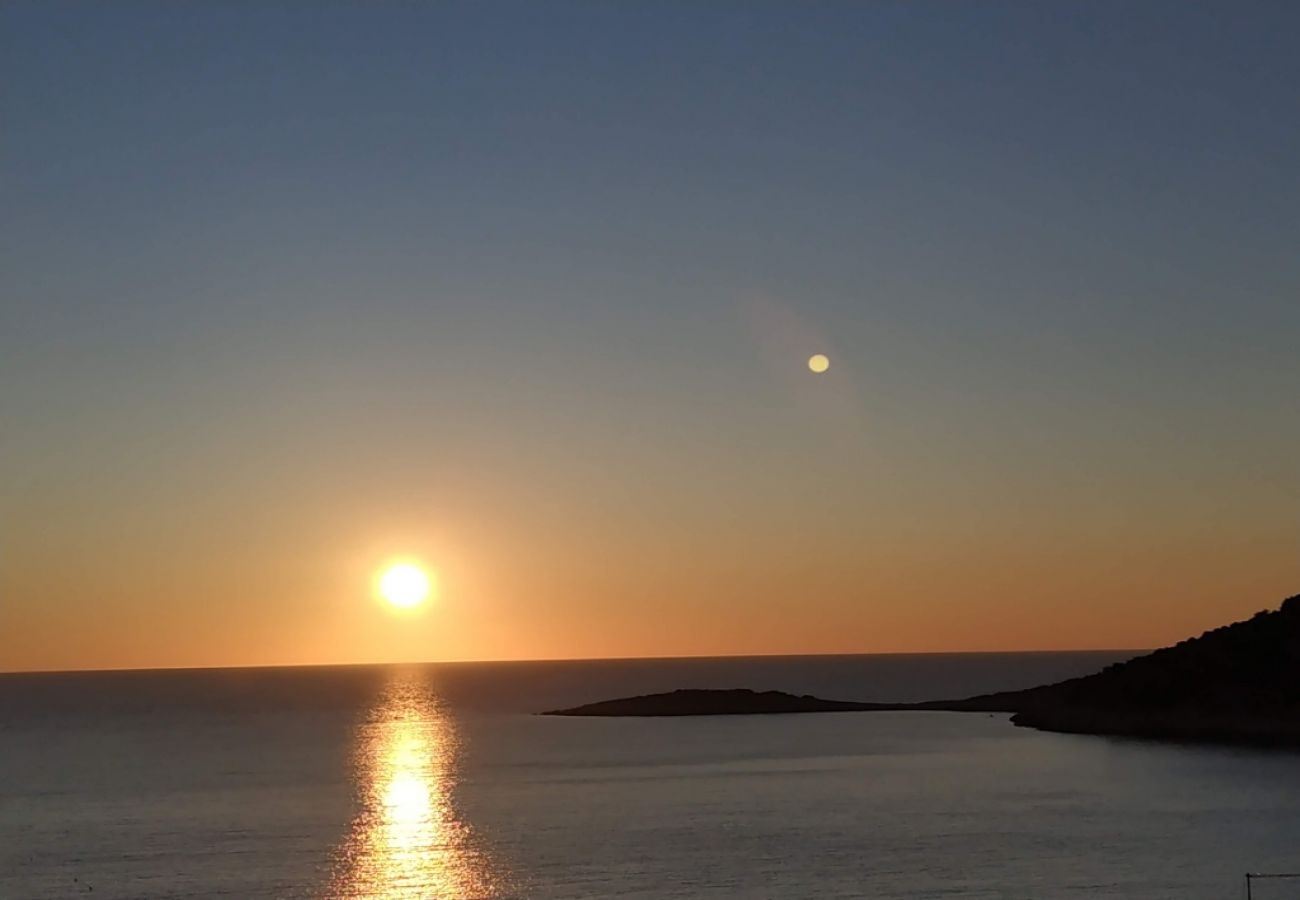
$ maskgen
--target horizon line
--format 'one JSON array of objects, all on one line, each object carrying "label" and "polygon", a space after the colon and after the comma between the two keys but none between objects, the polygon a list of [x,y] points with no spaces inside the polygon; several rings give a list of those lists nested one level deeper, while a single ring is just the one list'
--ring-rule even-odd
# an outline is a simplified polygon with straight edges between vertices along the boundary
[{"label": "horizon line", "polygon": [[1043,655],[1048,654],[1121,653],[1142,654],[1152,652],[1154,648],[1076,648],[1071,649],[939,651],[934,650],[874,652],[852,651],[817,653],[709,654],[665,656],[559,657],[497,659],[376,661],[324,663],[270,663],[223,665],[114,667],[69,669],[30,669],[0,670],[0,677],[15,675],[36,675],[224,671],[284,669],[349,668],[370,668],[400,666],[436,666],[553,663],[652,662],[695,660],[785,659],[830,658],[858,656],[890,657],[915,656]]}]

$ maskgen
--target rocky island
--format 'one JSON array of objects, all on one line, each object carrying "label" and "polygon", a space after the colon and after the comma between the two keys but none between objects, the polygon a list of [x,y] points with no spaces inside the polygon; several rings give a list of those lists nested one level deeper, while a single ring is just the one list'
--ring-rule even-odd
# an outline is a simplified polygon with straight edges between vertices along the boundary
[{"label": "rocky island", "polygon": [[547,715],[592,716],[671,716],[857,712],[897,710],[1011,713],[1013,724],[1053,731],[1179,740],[1269,744],[1300,747],[1300,597],[1286,599],[1279,608],[1112,666],[1092,675],[1025,690],[915,703],[855,702],[794,695],[777,691],[727,690],[687,690],[604,701],[568,709],[548,711]]},{"label": "rocky island", "polygon": [[609,700],[567,709],[547,711],[544,715],[572,716],[651,717],[676,716],[778,714],[824,712],[869,711],[902,708],[897,704],[888,704],[830,700],[807,695],[795,695],[778,691],[758,692],[746,689],[709,690],[705,689],[683,689],[670,692]]}]

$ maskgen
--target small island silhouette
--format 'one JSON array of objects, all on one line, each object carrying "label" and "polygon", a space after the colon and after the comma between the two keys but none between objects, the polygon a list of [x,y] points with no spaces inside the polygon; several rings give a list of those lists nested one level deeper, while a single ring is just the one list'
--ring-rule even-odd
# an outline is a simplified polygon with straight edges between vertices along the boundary
[{"label": "small island silhouette", "polygon": [[617,699],[589,704],[569,709],[547,711],[543,715],[578,716],[683,716],[775,714],[857,711],[869,711],[914,707],[906,704],[870,703],[830,700],[804,695],[799,696],[775,690],[760,692],[747,689],[682,689],[671,692]]},{"label": "small island silhouette", "polygon": [[729,690],[686,690],[609,700],[542,714],[568,716],[690,716],[910,710],[1010,713],[1013,724],[1051,731],[1174,740],[1270,744],[1300,747],[1300,594],[1285,600],[1277,611],[1261,611],[1253,617],[1106,668],[1096,674],[1024,690],[979,695],[963,699],[902,703],[841,701],[775,691]]}]

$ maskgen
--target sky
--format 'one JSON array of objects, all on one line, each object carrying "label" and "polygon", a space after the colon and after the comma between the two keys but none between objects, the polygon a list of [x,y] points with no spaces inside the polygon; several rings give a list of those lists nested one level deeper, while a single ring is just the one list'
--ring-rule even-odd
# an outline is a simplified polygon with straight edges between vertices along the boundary
[{"label": "sky", "polygon": [[[1300,10],[1294,3],[1101,2],[635,3],[11,3],[0,4],[0,670],[839,652],[915,652],[1156,647],[1275,605],[1300,588],[1300,56],[1293,51]],[[437,598],[412,614],[386,609],[373,592],[375,572],[397,557],[416,559],[437,578]],[[813,353],[830,357],[827,373],[808,371]]]}]

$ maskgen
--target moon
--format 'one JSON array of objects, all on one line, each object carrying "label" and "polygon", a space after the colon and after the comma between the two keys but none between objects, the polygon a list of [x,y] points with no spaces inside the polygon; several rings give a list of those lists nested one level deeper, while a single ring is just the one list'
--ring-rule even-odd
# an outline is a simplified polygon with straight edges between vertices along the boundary
[{"label": "moon", "polygon": [[809,358],[807,364],[809,369],[814,373],[820,374],[826,372],[830,365],[830,359],[824,354],[818,353]]}]

